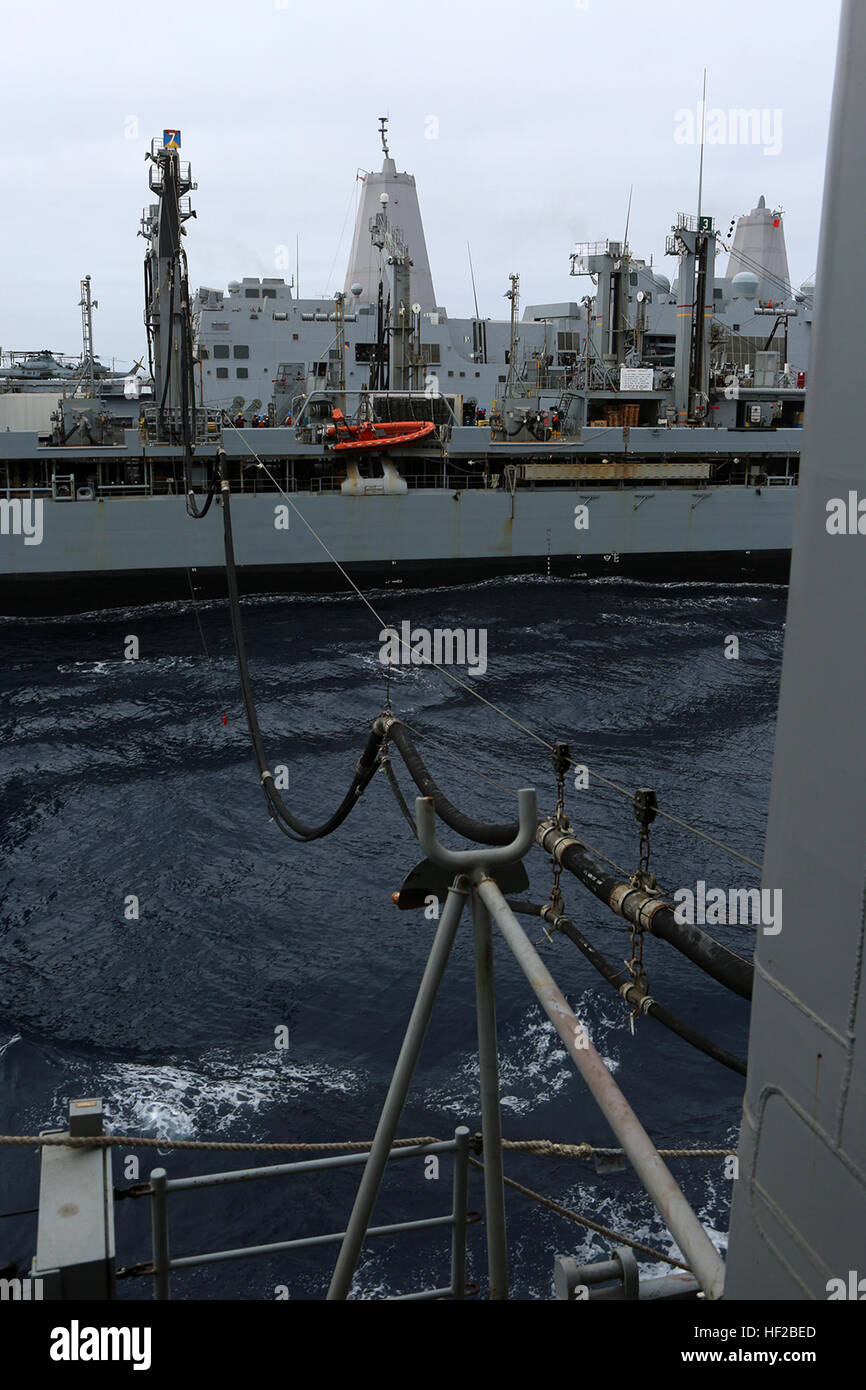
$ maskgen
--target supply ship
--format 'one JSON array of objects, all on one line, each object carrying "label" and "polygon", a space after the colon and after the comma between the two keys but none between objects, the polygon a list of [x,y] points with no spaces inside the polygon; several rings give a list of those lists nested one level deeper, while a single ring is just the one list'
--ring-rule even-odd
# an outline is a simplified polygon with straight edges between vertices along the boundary
[{"label": "supply ship", "polygon": [[[860,487],[859,337],[863,290],[851,287],[848,271],[858,244],[862,199],[862,129],[866,98],[859,76],[866,58],[866,10],[847,0],[843,10],[821,238],[821,268],[826,284],[795,534],[769,815],[763,866],[763,892],[784,895],[784,923],[752,920],[757,929],[753,959],[731,952],[696,924],[679,921],[648,868],[650,824],[668,812],[646,786],[631,794],[608,780],[641,827],[641,866],[630,878],[582,842],[565,813],[565,783],[577,765],[564,741],[549,744],[558,783],[555,811],[541,818],[535,789],[519,790],[514,823],[494,826],[457,809],[434,783],[390,701],[375,715],[343,801],[323,825],[307,826],[281,796],[267,762],[244,650],[231,514],[243,511],[228,449],[218,454],[204,500],[190,482],[191,440],[181,441],[186,503],[203,532],[221,496],[224,565],[242,692],[261,786],[270,815],[298,846],[334,833],[353,812],[392,744],[420,793],[407,815],[425,856],[394,895],[397,907],[418,912],[433,893],[446,902],[434,930],[425,914],[431,948],[369,1152],[348,1144],[264,1146],[354,1150],[348,1155],[177,1178],[154,1166],[145,1181],[115,1189],[111,1147],[156,1146],[165,1141],[105,1133],[99,1098],[71,1099],[68,1130],[4,1137],[2,1141],[42,1148],[38,1240],[29,1282],[49,1299],[111,1300],[116,1296],[115,1198],[142,1200],[152,1211],[152,1257],[121,1272],[150,1283],[159,1301],[195,1266],[288,1253],[315,1245],[339,1247],[327,1298],[348,1299],[361,1251],[368,1239],[437,1227],[451,1235],[450,1268],[440,1284],[391,1296],[402,1300],[462,1300],[479,1289],[465,1281],[468,1165],[483,1166],[487,1293],[498,1302],[509,1297],[509,1267],[521,1254],[508,1248],[492,938],[513,958],[620,1144],[612,1153],[629,1161],[672,1236],[677,1254],[661,1256],[676,1270],[660,1278],[639,1269],[635,1252],[657,1255],[633,1239],[613,1246],[609,1258],[585,1264],[550,1246],[556,1296],[563,1301],[861,1300],[862,1236],[866,1194],[866,1139],[862,1029],[864,921],[862,847],[866,827],[860,699],[866,668],[866,650],[849,636],[862,619],[864,560],[856,501]],[[724,1260],[520,923],[519,915],[536,916],[574,941],[628,1003],[745,1078],[745,1097],[733,1189],[728,1256]],[[174,1255],[168,1229],[182,1192],[316,1171],[324,1177],[338,1164],[364,1168],[344,1229],[242,1247],[213,1248],[190,1255]],[[395,1138],[449,955],[470,901],[474,959],[482,1135],[459,1125],[452,1140]],[[715,982],[752,1003],[748,1060],[737,1059],[675,1020],[648,994],[638,947],[645,932],[663,938]],[[453,1200],[447,1214],[372,1226],[382,1176],[391,1160],[453,1155]],[[608,964],[563,912],[561,868],[629,925],[633,955],[625,970]],[[529,885],[521,862],[535,844],[558,866],[548,904],[515,900]],[[324,444],[361,442],[336,405],[321,424]],[[158,383],[174,315],[161,312],[153,379]],[[177,157],[158,149],[153,156],[166,194],[172,193]],[[855,502],[847,532],[827,524],[839,498]],[[462,851],[447,848],[439,838],[439,821],[473,844]],[[762,1337],[796,1336],[800,1316],[791,1314]],[[171,402],[171,375],[164,395],[188,437],[193,415]],[[182,277],[160,283],[159,294],[183,301]],[[556,1145],[565,1157],[584,1158],[583,1145]],[[243,1142],[179,1147],[254,1148]],[[705,841],[712,837],[679,819],[680,826]],[[677,1150],[676,1158],[723,1151]],[[816,928],[816,885],[824,890]],[[176,355],[191,354],[191,334]]]},{"label": "supply ship", "polygon": [[[675,283],[619,240],[582,244],[571,255],[570,270],[586,293],[575,302],[529,305],[520,318],[520,276],[508,277],[509,319],[452,319],[436,301],[414,177],[396,168],[382,119],[382,168],[364,177],[344,289],[332,299],[299,299],[285,279],[248,279],[190,293],[183,244],[194,184],[175,130],[152,142],[149,202],[140,227],[146,240],[145,305],[150,372],[82,382],[56,402],[6,378],[0,398],[0,609],[7,614],[84,609],[115,603],[223,593],[218,519],[189,531],[185,492],[207,488],[220,449],[237,492],[235,545],[242,591],[288,591],[330,584],[332,555],[360,580],[406,583],[538,570],[571,575],[626,574],[655,579],[785,577],[790,550],[813,307],[813,282],[791,292],[781,211],[759,204],[736,222],[725,276],[714,273],[723,240],[710,216],[678,215],[666,240]],[[21,429],[3,409],[32,400],[43,412],[40,426]],[[277,505],[282,490],[299,509],[289,525]],[[85,344],[93,345],[82,292]]]}]

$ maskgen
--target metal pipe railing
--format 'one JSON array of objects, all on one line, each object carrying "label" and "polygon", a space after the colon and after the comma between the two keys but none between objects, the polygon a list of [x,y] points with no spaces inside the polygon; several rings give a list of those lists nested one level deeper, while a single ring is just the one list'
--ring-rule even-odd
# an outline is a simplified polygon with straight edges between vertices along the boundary
[{"label": "metal pipe railing", "polygon": [[[336,1232],[255,1246],[248,1246],[181,1257],[169,1261],[171,1270],[218,1263],[231,1260],[263,1256],[337,1243],[345,1239],[346,1231]],[[368,1228],[364,1238],[384,1236],[454,1225],[453,1214]]]},{"label": "metal pipe railing", "polygon": [[[153,1256],[154,1297],[159,1300],[170,1300],[170,1275],[177,1270],[334,1244],[346,1241],[347,1231],[343,1231],[176,1257],[170,1257],[167,1196],[170,1192],[187,1191],[263,1178],[290,1176],[368,1163],[372,1156],[371,1151],[293,1163],[267,1166],[170,1180],[163,1168],[153,1170],[150,1177]],[[443,1289],[425,1290],[401,1297],[409,1299],[464,1298],[466,1288],[466,1245],[470,1133],[466,1126],[458,1126],[452,1140],[397,1147],[386,1154],[386,1160],[454,1153],[454,1171],[452,1188],[453,1210],[447,1214],[364,1229],[363,1238],[387,1236],[432,1229],[451,1228],[451,1286]]]},{"label": "metal pipe railing", "polygon": [[458,878],[450,889],[437,929],[384,1105],[371,1149],[327,1295],[328,1300],[342,1300],[348,1297],[354,1272],[417,1062],[469,889]]},{"label": "metal pipe railing", "polygon": [[160,1300],[170,1300],[170,1262],[168,1232],[167,1189],[167,1175],[165,1169],[159,1168],[151,1172],[151,1204],[154,1292],[154,1298]]},{"label": "metal pipe railing", "polygon": [[501,1118],[492,939],[490,915],[477,894],[473,894],[474,937],[477,1022],[484,1164],[485,1204],[487,1235],[489,1293],[490,1300],[505,1300],[508,1296],[508,1270],[502,1151]]},{"label": "metal pipe railing", "polygon": [[497,885],[487,875],[479,874],[476,880],[477,892],[492,915],[540,1003],[582,1076],[706,1294],[714,1300],[722,1296],[725,1265],[679,1187],[595,1047],[521,927]]},{"label": "metal pipe railing", "polygon": [[468,1214],[467,1210],[469,1165],[469,1129],[461,1125],[455,1131],[455,1154],[453,1178],[452,1207],[454,1222],[452,1236],[451,1280],[450,1293],[452,1299],[459,1301],[464,1300],[466,1285],[466,1242]]},{"label": "metal pipe railing", "polygon": [[387,1301],[429,1301],[437,1299],[446,1299],[453,1296],[450,1288],[441,1288],[435,1290],[425,1291],[391,1297]]},{"label": "metal pipe railing", "polygon": [[[267,1165],[222,1173],[208,1174],[169,1180],[166,1185],[168,1191],[189,1190],[245,1181],[252,1181],[264,1178],[297,1175],[333,1168],[341,1168],[365,1163],[369,1155],[365,1152],[296,1162],[287,1164]],[[453,1148],[453,1141],[441,1141],[425,1145],[405,1145],[394,1149],[390,1155],[390,1160],[450,1152]]]}]

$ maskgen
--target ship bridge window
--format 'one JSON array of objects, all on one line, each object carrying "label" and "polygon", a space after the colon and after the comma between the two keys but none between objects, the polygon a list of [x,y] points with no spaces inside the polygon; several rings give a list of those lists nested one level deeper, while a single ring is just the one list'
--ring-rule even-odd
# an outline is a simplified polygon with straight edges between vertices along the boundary
[{"label": "ship bridge window", "polygon": [[258,299],[260,295],[259,289],[246,288],[244,292],[247,299]]},{"label": "ship bridge window", "polygon": [[222,359],[230,357],[228,344],[216,344],[213,348],[213,354],[214,358]]},{"label": "ship bridge window", "polygon": [[236,369],[236,374],[237,378],[242,379],[248,378],[248,369],[244,367],[240,367]]},{"label": "ship bridge window", "polygon": [[714,287],[713,294],[713,298],[716,300],[721,300],[723,297],[723,290],[719,287]]},{"label": "ship bridge window", "polygon": [[629,284],[632,286],[636,286],[638,283],[638,273],[634,271],[629,273]]},{"label": "ship bridge window", "polygon": [[249,359],[249,345],[233,345],[233,355],[235,359]]},{"label": "ship bridge window", "polygon": [[229,373],[228,368],[224,367],[217,367],[216,370],[216,377],[219,379],[224,379],[228,378]]},{"label": "ship bridge window", "polygon": [[574,332],[566,331],[558,331],[557,336],[557,347],[559,351],[575,351],[579,350],[579,334]]},{"label": "ship bridge window", "polygon": [[210,356],[209,350],[205,347],[199,347],[199,360],[207,360]]},{"label": "ship bridge window", "polygon": [[441,361],[440,345],[437,343],[422,343],[421,348],[421,362],[430,365],[439,365]]},{"label": "ship bridge window", "polygon": [[261,294],[262,298],[270,298],[275,299],[277,295],[276,289],[269,287],[262,287]]}]

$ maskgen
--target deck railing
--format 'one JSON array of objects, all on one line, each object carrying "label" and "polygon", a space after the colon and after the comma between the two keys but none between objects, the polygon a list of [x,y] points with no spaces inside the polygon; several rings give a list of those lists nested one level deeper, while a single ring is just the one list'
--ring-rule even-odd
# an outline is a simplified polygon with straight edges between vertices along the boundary
[{"label": "deck railing", "polygon": [[[168,1200],[170,1194],[272,1178],[283,1178],[366,1164],[371,1154],[366,1152],[173,1179],[161,1168],[154,1169],[150,1176],[152,1219],[154,1298],[169,1300],[171,1272],[240,1259],[271,1255],[344,1242],[346,1231],[174,1257],[170,1254]],[[451,1229],[451,1271],[449,1284],[392,1297],[395,1301],[462,1300],[466,1293],[466,1233],[470,1132],[466,1126],[456,1128],[453,1140],[391,1148],[388,1161],[454,1153],[452,1209],[448,1214],[368,1228],[364,1238],[383,1237],[430,1229]]]}]

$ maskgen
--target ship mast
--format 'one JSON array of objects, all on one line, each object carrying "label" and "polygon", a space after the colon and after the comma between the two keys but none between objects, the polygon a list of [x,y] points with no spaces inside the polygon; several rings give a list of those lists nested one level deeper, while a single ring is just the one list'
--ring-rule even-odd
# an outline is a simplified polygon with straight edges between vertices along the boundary
[{"label": "ship mast", "polygon": [[194,436],[195,384],[192,357],[192,337],[186,256],[180,238],[185,235],[184,222],[196,215],[191,209],[188,194],[195,188],[189,164],[181,164],[179,156],[179,131],[166,131],[162,139],[154,139],[146,158],[152,162],[148,184],[159,200],[143,213],[141,233],[150,244],[145,261],[145,319],[151,356],[156,404],[156,438],[163,443]]},{"label": "ship mast", "polygon": [[79,303],[82,313],[82,336],[83,344],[82,367],[87,372],[88,396],[92,398],[95,394],[95,368],[93,338],[93,310],[98,307],[98,301],[91,300],[91,277],[88,273],[80,282],[81,296]]},{"label": "ship mast", "polygon": [[517,348],[520,340],[517,333],[520,285],[520,278],[518,273],[511,273],[509,277],[511,288],[505,293],[505,297],[510,301],[510,335],[509,362],[505,395],[509,397],[513,396],[516,380]]},{"label": "ship mast", "polygon": [[678,314],[675,349],[674,403],[678,423],[702,423],[706,418],[709,405],[709,342],[711,318],[713,310],[712,294],[707,304],[714,267],[711,257],[715,250],[716,239],[712,217],[703,214],[702,203],[706,102],[706,68],[703,77],[699,172],[696,217],[680,214],[666,241],[666,254],[678,255],[680,261],[677,291]]},{"label": "ship mast", "polygon": [[338,380],[338,391],[341,408],[345,411],[346,407],[346,369],[345,350],[346,346],[345,337],[345,295],[341,292],[337,292],[334,296],[339,375]]},{"label": "ship mast", "polygon": [[[372,244],[385,253],[392,272],[391,323],[392,350],[390,388],[399,391],[409,389],[412,323],[410,284],[412,261],[408,249],[399,230],[391,225],[388,215],[389,194],[384,190],[379,196],[380,212],[369,221]],[[387,142],[384,125],[386,118],[382,117],[381,135],[387,158]]]}]

